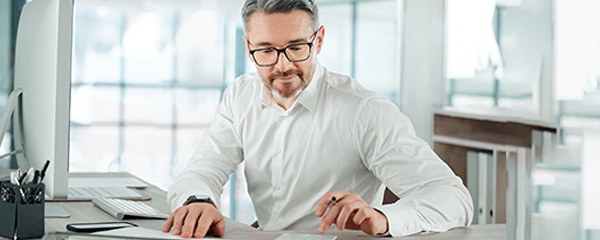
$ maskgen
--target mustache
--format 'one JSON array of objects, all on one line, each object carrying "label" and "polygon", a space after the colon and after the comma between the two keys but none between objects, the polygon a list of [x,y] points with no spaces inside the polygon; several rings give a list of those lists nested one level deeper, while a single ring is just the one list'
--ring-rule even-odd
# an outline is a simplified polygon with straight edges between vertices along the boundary
[{"label": "mustache", "polygon": [[271,83],[273,82],[275,78],[284,77],[286,77],[296,75],[302,80],[303,80],[303,73],[301,70],[297,69],[292,69],[284,72],[278,71],[273,72],[269,74],[268,78]]}]

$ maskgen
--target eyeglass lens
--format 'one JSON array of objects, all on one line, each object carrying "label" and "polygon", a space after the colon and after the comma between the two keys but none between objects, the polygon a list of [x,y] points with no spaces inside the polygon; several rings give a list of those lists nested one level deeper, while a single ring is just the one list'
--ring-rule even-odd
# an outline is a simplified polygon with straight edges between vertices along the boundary
[{"label": "eyeglass lens", "polygon": [[[288,60],[293,62],[302,61],[306,60],[309,56],[310,52],[310,45],[305,43],[303,44],[290,45],[283,50]],[[259,50],[253,53],[255,59],[258,64],[263,65],[269,65],[273,64],[277,62],[278,55],[278,51],[272,48],[267,49]]]}]

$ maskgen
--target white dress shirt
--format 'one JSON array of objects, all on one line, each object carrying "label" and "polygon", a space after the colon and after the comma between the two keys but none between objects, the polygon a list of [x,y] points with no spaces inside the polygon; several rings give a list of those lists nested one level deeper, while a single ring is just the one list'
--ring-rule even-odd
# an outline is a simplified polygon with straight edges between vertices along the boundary
[{"label": "white dress shirt", "polygon": [[[210,196],[219,205],[223,187],[238,164],[244,161],[249,194],[254,205],[260,228],[264,230],[317,230],[321,220],[314,213],[320,199],[326,192],[344,190],[357,194],[366,202],[386,215],[390,234],[394,236],[400,236],[426,231],[445,231],[451,228],[470,225],[473,209],[470,194],[461,181],[424,141],[417,137],[409,120],[393,103],[383,96],[366,89],[352,78],[328,71],[317,62],[312,80],[296,101],[287,111],[276,104],[256,73],[244,74],[231,83],[225,92],[217,111],[217,116],[184,170],[169,189],[168,198],[173,211],[181,206],[190,195],[201,194]],[[381,206],[386,185],[401,199],[395,203]]]}]

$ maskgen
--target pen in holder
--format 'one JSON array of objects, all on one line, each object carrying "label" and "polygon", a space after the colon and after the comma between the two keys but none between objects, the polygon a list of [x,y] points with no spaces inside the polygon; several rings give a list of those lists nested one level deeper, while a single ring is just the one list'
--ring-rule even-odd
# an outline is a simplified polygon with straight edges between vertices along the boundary
[{"label": "pen in holder", "polygon": [[0,182],[0,236],[11,239],[41,238],[44,234],[44,219],[45,187],[44,183],[30,184],[19,186],[6,181]]}]

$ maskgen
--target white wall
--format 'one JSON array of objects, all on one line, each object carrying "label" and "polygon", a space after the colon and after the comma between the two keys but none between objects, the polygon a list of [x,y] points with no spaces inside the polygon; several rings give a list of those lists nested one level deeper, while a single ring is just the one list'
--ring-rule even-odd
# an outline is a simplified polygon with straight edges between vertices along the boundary
[{"label": "white wall", "polygon": [[398,15],[402,17],[400,26],[403,31],[402,36],[401,82],[400,91],[400,110],[410,118],[419,137],[431,144],[432,126],[432,109],[444,106],[444,52],[445,0],[400,0],[398,4],[404,4],[399,8],[402,12]]}]

